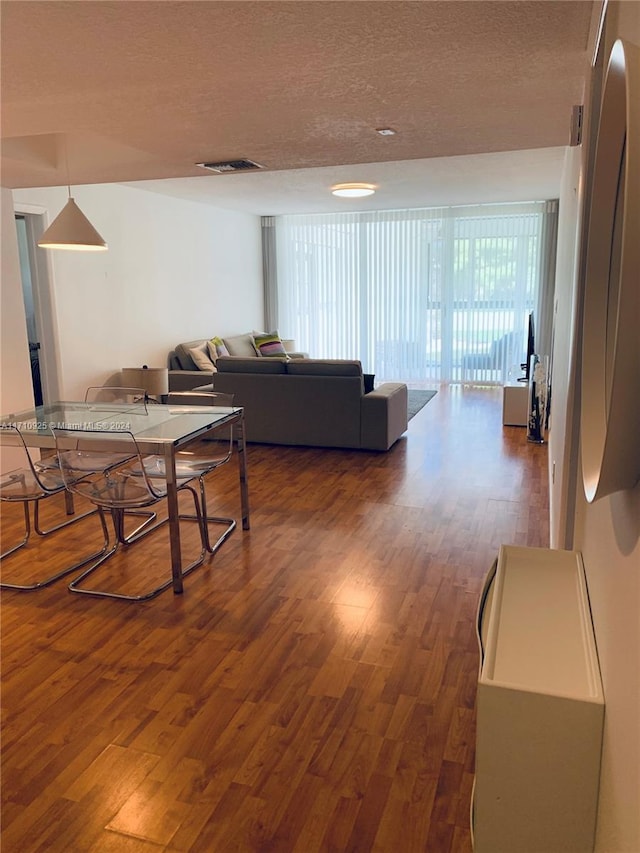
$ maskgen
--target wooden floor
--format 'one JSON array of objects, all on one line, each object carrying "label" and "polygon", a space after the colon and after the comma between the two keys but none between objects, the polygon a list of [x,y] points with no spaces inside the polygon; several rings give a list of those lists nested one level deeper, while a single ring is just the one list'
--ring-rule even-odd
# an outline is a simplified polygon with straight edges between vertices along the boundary
[{"label": "wooden floor", "polygon": [[[387,454],[250,445],[248,456],[252,530],[237,530],[214,558],[186,580],[184,596],[167,592],[143,605],[69,594],[64,580],[36,593],[2,593],[2,853],[217,851],[380,851],[386,853],[470,851],[469,808],[474,766],[475,696],[478,662],[474,625],[481,582],[501,543],[548,546],[547,447],[528,444],[524,428],[502,427],[500,390],[445,388],[411,421],[407,435]],[[3,561],[5,580],[70,561],[99,542],[95,518],[29,547],[30,554]],[[134,546],[108,570],[111,584],[168,571],[165,532]],[[237,468],[231,464],[210,478],[210,507],[238,515]],[[15,507],[3,504],[3,549],[17,533]],[[185,558],[196,549],[194,524],[184,535]]]}]

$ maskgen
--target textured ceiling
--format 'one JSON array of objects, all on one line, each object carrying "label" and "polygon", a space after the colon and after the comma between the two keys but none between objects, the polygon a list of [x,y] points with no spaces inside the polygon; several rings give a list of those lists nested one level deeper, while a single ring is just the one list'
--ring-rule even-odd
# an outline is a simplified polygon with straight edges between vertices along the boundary
[{"label": "textured ceiling", "polygon": [[[396,161],[423,161],[435,158],[553,148],[569,144],[571,105],[582,103],[595,21],[601,3],[576,0],[461,2],[455,0],[292,2],[168,2],[151,0],[122,2],[76,2],[3,0],[0,7],[2,125],[1,183],[6,187],[22,187],[199,177],[202,201],[215,182],[246,181],[259,175],[210,175],[194,163],[249,157],[270,172],[295,170],[299,180],[316,169],[357,164],[375,165]],[[396,136],[383,137],[374,132],[381,127],[394,127]],[[336,169],[336,179],[346,179],[344,169]]]}]

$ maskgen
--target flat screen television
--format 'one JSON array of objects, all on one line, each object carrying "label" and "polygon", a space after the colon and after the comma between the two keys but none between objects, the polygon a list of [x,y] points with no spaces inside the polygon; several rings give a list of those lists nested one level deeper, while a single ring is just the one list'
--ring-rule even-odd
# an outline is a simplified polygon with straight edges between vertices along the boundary
[{"label": "flat screen television", "polygon": [[520,377],[519,381],[528,382],[530,377],[529,377],[531,357],[535,352],[535,333],[533,312],[530,312],[528,316],[527,346],[526,361],[520,365],[525,374],[523,377]]}]

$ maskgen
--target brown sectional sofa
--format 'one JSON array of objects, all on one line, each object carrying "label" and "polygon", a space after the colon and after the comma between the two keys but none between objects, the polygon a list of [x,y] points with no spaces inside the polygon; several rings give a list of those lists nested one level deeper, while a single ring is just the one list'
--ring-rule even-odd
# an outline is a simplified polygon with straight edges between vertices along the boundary
[{"label": "brown sectional sofa", "polygon": [[217,371],[213,376],[213,389],[234,394],[234,404],[245,407],[246,437],[250,442],[327,447],[354,448],[387,451],[407,429],[407,386],[400,383],[385,383],[365,395],[362,366],[359,361],[337,360],[260,358],[218,357]]}]

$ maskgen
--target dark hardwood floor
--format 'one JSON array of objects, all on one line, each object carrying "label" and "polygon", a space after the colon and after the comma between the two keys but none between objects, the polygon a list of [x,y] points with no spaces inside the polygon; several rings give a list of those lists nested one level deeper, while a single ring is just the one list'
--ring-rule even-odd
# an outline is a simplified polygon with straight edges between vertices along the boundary
[{"label": "dark hardwood floor", "polygon": [[[64,579],[38,593],[2,592],[2,853],[128,853],[248,851],[377,851],[381,853],[470,852],[469,809],[474,767],[475,689],[478,670],[475,617],[481,583],[501,543],[548,546],[547,447],[527,443],[525,429],[501,425],[501,392],[496,389],[443,388],[411,422],[406,436],[387,454],[250,445],[248,453],[252,530],[236,530],[217,555],[186,580],[184,596],[167,591],[151,602],[136,604],[69,594]],[[6,580],[33,574],[87,552],[99,538],[95,519],[87,519],[2,564]],[[129,549],[104,571],[105,581],[130,587],[169,571],[165,530]],[[210,509],[239,515],[236,466],[232,463],[209,478]],[[3,504],[3,549],[18,536],[19,508]],[[186,559],[196,550],[196,531],[191,524],[182,537]]]}]

